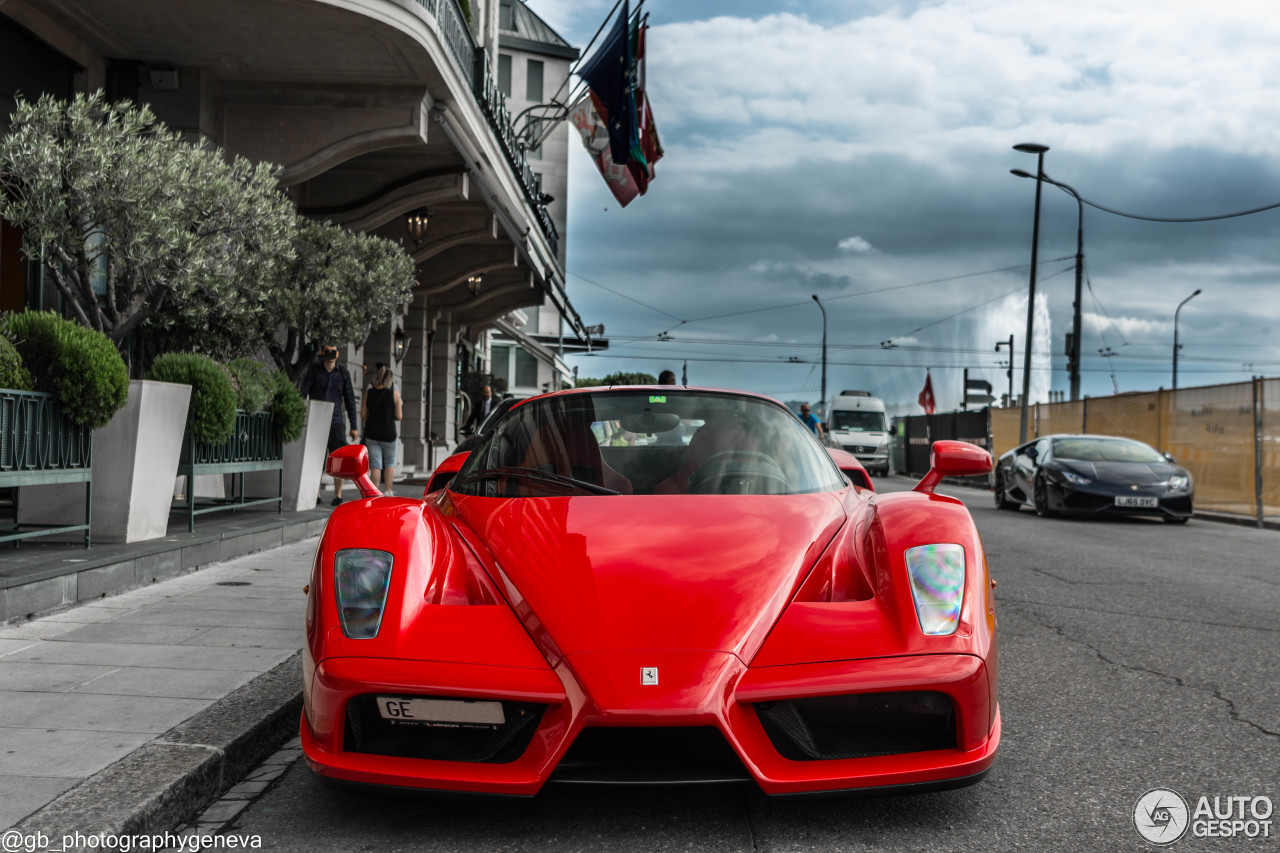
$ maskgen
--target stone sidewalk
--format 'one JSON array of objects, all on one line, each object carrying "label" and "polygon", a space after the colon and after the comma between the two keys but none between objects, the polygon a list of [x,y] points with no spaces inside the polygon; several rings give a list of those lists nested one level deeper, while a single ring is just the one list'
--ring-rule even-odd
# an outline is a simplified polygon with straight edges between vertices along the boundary
[{"label": "stone sidewalk", "polygon": [[268,551],[257,553],[0,630],[0,830],[7,829],[84,781],[287,660],[301,648],[306,585],[317,540],[313,538]]}]

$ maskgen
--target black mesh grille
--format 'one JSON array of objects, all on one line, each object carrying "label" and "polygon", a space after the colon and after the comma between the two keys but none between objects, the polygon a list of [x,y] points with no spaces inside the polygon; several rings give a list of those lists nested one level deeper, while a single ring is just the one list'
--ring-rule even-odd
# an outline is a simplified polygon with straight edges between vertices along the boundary
[{"label": "black mesh grille", "polygon": [[[347,706],[344,751],[398,757],[485,763],[508,763],[518,758],[528,746],[545,710],[546,705],[503,701],[502,705],[506,722],[500,725],[469,728],[440,726],[434,727],[419,723],[403,722],[383,719],[378,710],[376,695],[366,695],[353,698]],[[411,697],[402,698],[457,698],[453,697]]]},{"label": "black mesh grille", "polygon": [[768,736],[779,753],[790,760],[814,760],[865,757],[954,748],[957,744],[953,703],[947,694],[930,691],[912,691],[809,698],[759,703],[754,706]]},{"label": "black mesh grille", "polygon": [[750,776],[720,732],[715,727],[594,727],[584,729],[577,737],[558,766],[552,782],[716,782],[749,780]]}]

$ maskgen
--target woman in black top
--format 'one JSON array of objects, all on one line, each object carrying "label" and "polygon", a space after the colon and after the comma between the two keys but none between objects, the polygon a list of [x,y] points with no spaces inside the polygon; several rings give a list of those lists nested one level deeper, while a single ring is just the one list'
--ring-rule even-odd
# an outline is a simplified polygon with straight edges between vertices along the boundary
[{"label": "woman in black top", "polygon": [[394,375],[389,367],[383,366],[376,373],[372,387],[366,390],[362,400],[361,419],[364,426],[364,443],[367,447],[369,458],[370,476],[374,484],[378,486],[380,476],[383,493],[391,494],[396,460],[396,422],[402,420],[402,402],[399,391],[394,387]]}]

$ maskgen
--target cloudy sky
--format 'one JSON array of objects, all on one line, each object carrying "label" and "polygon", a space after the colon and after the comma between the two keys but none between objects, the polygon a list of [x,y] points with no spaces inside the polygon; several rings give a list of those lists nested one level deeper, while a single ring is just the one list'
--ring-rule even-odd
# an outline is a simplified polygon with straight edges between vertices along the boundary
[{"label": "cloudy sky", "polygon": [[[818,399],[822,317],[810,294],[821,297],[829,316],[829,395],[845,387],[871,390],[900,411],[910,411],[929,367],[942,411],[958,407],[963,369],[1008,388],[996,342],[1015,336],[1020,391],[1035,184],[1008,171],[1035,168],[1035,156],[1011,150],[1020,141],[1046,143],[1045,172],[1101,205],[1157,218],[1207,216],[1280,203],[1280,19],[1253,2],[1161,0],[862,2],[847,0],[650,0],[649,87],[666,153],[648,195],[621,210],[576,142],[570,155],[569,293],[587,324],[605,323],[610,355],[571,358],[583,375],[687,366],[690,383],[751,389],[785,399]],[[1180,313],[1180,387],[1280,375],[1280,210],[1213,222],[1182,224],[1135,221],[1086,207],[1083,390],[1089,396],[1170,386],[1174,310],[1183,297],[1203,289]],[[1033,399],[1068,389],[1063,335],[1070,330],[1077,204],[1058,188],[1046,187],[1043,201]],[[530,6],[575,45],[587,44],[612,0],[530,0]]]}]

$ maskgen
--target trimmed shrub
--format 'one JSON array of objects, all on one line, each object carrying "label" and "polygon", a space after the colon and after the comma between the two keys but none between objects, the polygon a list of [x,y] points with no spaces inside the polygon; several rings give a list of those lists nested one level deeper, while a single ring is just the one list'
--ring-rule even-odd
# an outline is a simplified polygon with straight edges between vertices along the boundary
[{"label": "trimmed shrub", "polygon": [[269,368],[250,358],[239,358],[229,362],[226,366],[234,377],[237,386],[237,407],[253,414],[264,410],[274,396],[275,384]]},{"label": "trimmed shrub", "polygon": [[22,363],[21,357],[14,345],[12,333],[9,329],[9,315],[2,315],[0,319],[0,388],[23,391],[33,390],[32,376]]},{"label": "trimmed shrub", "polygon": [[35,390],[54,394],[59,400],[67,417],[75,423],[93,429],[104,427],[128,399],[128,370],[120,354],[106,335],[50,312],[26,312],[11,316],[8,324],[24,366],[29,370]]},{"label": "trimmed shrub", "polygon": [[301,436],[306,422],[307,405],[296,387],[282,370],[277,369],[271,373],[274,387],[274,392],[268,408],[272,416],[272,423],[276,433],[283,442],[293,441]]},{"label": "trimmed shrub", "polygon": [[193,353],[169,353],[156,358],[148,375],[149,379],[193,386],[187,427],[196,441],[211,444],[218,444],[226,440],[233,432],[236,418],[236,393],[227,371],[219,364],[207,356]]}]

